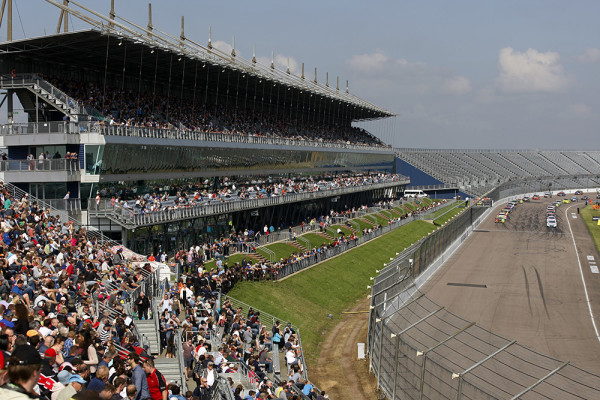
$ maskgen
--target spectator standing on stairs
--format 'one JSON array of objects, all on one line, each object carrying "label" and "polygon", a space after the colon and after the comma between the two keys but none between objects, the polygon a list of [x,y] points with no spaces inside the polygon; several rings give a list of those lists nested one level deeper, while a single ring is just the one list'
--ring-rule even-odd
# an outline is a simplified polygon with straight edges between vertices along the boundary
[{"label": "spectator standing on stairs", "polygon": [[132,378],[132,382],[136,388],[136,394],[133,400],[143,400],[147,399],[151,397],[149,391],[148,386],[148,382],[146,378],[146,375],[143,369],[139,364],[140,359],[138,353],[130,353],[127,358],[127,363],[131,370]]},{"label": "spectator standing on stairs", "polygon": [[168,396],[168,393],[166,381],[163,375],[155,368],[153,359],[148,359],[144,361],[143,367],[144,371],[147,375],[147,379],[148,387],[152,400],[167,400]]},{"label": "spectator standing on stairs", "polygon": [[148,312],[150,305],[150,303],[148,299],[142,291],[136,302],[137,309],[138,311],[138,315],[139,319],[146,320],[148,319]]}]

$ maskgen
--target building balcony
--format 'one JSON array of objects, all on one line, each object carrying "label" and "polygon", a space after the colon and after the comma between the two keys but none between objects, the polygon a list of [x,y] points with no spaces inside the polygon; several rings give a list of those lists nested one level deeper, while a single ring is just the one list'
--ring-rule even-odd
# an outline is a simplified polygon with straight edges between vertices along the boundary
[{"label": "building balcony", "polygon": [[36,159],[32,160],[0,160],[0,180],[16,183],[45,182],[57,182],[80,181],[80,171],[79,160],[75,159]]}]

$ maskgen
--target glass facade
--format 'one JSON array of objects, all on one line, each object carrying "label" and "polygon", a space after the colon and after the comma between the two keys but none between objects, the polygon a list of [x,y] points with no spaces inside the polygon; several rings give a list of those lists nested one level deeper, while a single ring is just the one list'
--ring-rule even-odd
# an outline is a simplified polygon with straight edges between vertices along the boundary
[{"label": "glass facade", "polygon": [[40,199],[63,199],[67,192],[67,182],[53,182],[51,183],[34,183],[30,184],[30,189],[31,195]]},{"label": "glass facade", "polygon": [[101,170],[102,163],[104,151],[104,145],[85,145],[85,170],[86,174],[96,175],[100,174]]},{"label": "glass facade", "polygon": [[293,171],[298,174],[305,171],[386,170],[391,170],[394,158],[393,153],[387,154],[362,152],[336,151],[270,149],[230,148],[119,144],[108,144],[104,146],[86,145],[86,172],[90,174],[113,175],[190,172],[205,173],[212,175],[251,175],[282,171]]},{"label": "glass facade", "polygon": [[40,146],[29,146],[29,153],[34,155],[35,158],[38,158],[41,153],[46,154],[50,154],[50,158],[64,158],[67,150],[67,145],[42,145]]}]

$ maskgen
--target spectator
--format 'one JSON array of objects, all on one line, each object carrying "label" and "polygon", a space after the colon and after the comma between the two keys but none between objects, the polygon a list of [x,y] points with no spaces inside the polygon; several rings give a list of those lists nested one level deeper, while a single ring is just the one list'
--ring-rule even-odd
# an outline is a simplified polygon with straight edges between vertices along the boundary
[{"label": "spectator", "polygon": [[144,361],[143,368],[147,376],[147,381],[148,387],[152,400],[167,400],[168,396],[168,393],[166,381],[164,377],[154,366],[154,362],[151,358]]},{"label": "spectator", "polygon": [[[148,383],[144,370],[139,363],[140,359],[137,353],[129,353],[127,358],[127,362],[131,370],[132,382],[135,385],[136,391],[135,397],[132,400],[145,400],[151,397],[149,392]],[[129,394],[129,388],[128,391]]]},{"label": "spectator", "polygon": [[74,374],[69,377],[68,384],[57,396],[56,400],[67,400],[71,399],[74,395],[82,390],[86,382],[80,375]]}]

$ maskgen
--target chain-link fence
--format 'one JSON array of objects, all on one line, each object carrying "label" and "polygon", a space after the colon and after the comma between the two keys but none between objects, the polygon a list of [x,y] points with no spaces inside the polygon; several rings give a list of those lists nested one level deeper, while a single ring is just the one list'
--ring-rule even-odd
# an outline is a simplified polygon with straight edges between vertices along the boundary
[{"label": "chain-link fence", "polygon": [[[495,334],[450,312],[419,291],[419,284],[432,275],[450,254],[487,215],[490,209],[472,207],[444,227],[405,250],[380,272],[372,288],[367,344],[371,369],[376,375],[379,386],[390,399],[600,399],[600,377],[564,362],[538,352]],[[570,176],[547,179],[533,179],[508,182],[488,193],[488,197],[498,200],[524,193],[541,192],[586,187],[579,178]]]}]

